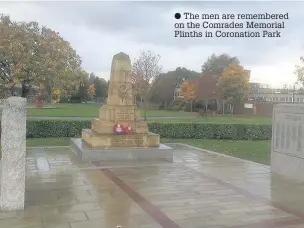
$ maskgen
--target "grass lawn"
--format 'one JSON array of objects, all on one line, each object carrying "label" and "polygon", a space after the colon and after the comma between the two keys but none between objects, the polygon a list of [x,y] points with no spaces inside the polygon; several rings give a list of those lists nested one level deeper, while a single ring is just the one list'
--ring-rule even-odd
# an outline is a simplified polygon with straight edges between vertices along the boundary
[{"label": "grass lawn", "polygon": [[245,117],[231,116],[217,116],[213,117],[211,116],[207,118],[208,119],[199,117],[200,118],[186,118],[158,119],[148,119],[149,122],[155,122],[176,123],[203,123],[222,124],[270,124],[272,123],[272,119],[267,117]]},{"label": "grass lawn", "polygon": [[[226,123],[237,124],[271,124],[271,118],[265,117],[241,117],[233,116],[235,117],[227,116],[217,116],[213,117],[209,115],[207,119],[200,117],[196,118],[194,113],[192,113],[181,111],[155,110],[148,110],[147,115],[149,122],[155,122],[178,123],[211,123],[222,124]],[[30,119],[41,118],[58,118],[62,117],[67,118],[71,117],[71,119],[79,117],[86,118],[90,119],[98,116],[99,104],[56,104],[54,109],[48,109],[28,108],[28,116]],[[144,112],[141,112],[142,117]]]},{"label": "grass lawn", "polygon": [[99,105],[93,104],[58,104],[54,105],[51,105],[57,108],[51,109],[46,109],[48,108],[43,109],[35,108],[29,108],[27,111],[27,115],[30,116],[38,116],[59,117],[97,117],[98,115]]},{"label": "grass lawn", "polygon": [[[270,141],[265,140],[255,141],[246,141],[218,140],[192,139],[179,139],[177,140],[167,139],[160,140],[164,143],[183,143],[205,149],[207,149],[218,152],[248,160],[268,165],[270,164]],[[27,139],[27,146],[69,146],[69,138],[47,138],[45,139]]]},{"label": "grass lawn", "polygon": [[218,140],[196,139],[180,139],[176,140],[168,139],[162,139],[163,143],[169,142],[182,143],[209,150],[218,152],[232,156],[259,163],[267,165],[271,164],[270,163],[270,151],[271,141],[265,140],[250,141],[248,140],[236,140],[238,141],[230,140]]},{"label": "grass lawn", "polygon": [[[57,108],[51,109],[28,108],[28,116],[32,117],[37,116],[42,117],[40,116],[53,117],[97,117],[98,115],[99,110],[100,106],[99,104],[54,104],[56,105],[51,105]],[[146,113],[148,117],[192,117],[195,115],[192,113],[182,111],[178,111],[156,110],[150,110]],[[141,113],[142,117],[144,115],[143,110]]]}]

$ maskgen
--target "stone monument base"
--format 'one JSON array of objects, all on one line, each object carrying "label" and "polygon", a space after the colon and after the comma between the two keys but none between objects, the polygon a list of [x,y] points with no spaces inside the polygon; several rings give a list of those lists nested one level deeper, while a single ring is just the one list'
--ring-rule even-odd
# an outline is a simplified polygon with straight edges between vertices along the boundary
[{"label": "stone monument base", "polygon": [[159,147],[160,142],[160,138],[158,134],[155,134],[150,132],[141,134],[137,133],[130,135],[124,135],[104,134],[100,134],[90,129],[83,129],[82,132],[82,138],[90,147],[98,149],[119,148],[123,148],[146,147]]},{"label": "stone monument base", "polygon": [[70,141],[70,146],[74,154],[84,162],[92,162],[103,161],[107,162],[112,161],[146,161],[153,162],[173,162],[173,149],[161,143],[158,147],[148,148],[117,148],[99,149],[90,147],[85,141],[80,138],[72,138]]}]

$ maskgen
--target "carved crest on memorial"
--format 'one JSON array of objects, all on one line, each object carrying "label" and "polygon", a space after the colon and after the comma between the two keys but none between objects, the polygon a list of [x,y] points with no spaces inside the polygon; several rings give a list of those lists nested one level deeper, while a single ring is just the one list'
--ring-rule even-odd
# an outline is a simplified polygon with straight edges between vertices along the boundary
[{"label": "carved crest on memorial", "polygon": [[124,95],[127,93],[127,86],[125,85],[121,85],[119,88],[120,93]]}]

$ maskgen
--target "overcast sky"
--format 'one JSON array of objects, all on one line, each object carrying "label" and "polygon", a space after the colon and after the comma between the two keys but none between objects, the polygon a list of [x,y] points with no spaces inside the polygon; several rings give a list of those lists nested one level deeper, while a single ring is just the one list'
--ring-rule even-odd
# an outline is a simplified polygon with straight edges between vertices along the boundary
[{"label": "overcast sky", "polygon": [[[302,24],[304,20],[304,2],[158,2],[73,2],[26,2],[0,2],[0,13],[9,14],[13,20],[37,21],[41,24],[59,32],[64,39],[68,40],[81,57],[83,61],[83,67],[89,72],[94,72],[99,76],[109,80],[110,65],[113,55],[119,52],[124,52],[130,55],[131,61],[138,56],[141,50],[151,50],[161,55],[161,63],[164,72],[173,70],[177,67],[183,67],[200,72],[201,66],[212,53],[218,54],[227,53],[232,56],[237,56],[246,69],[251,70],[251,81],[267,83],[276,86],[286,83],[292,84],[296,78],[293,73],[295,64],[299,63],[299,58],[304,55],[304,32]],[[285,22],[285,27],[282,31],[282,37],[269,39],[263,38],[215,38],[211,39],[201,38],[174,38],[174,24],[177,20],[173,17],[176,12],[211,13],[289,13],[289,20]]]}]

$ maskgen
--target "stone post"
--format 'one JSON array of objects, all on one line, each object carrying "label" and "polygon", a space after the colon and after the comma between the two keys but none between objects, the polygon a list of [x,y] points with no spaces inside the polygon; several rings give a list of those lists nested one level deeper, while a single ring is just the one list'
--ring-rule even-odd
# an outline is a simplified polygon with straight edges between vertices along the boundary
[{"label": "stone post", "polygon": [[4,101],[4,105],[2,113],[1,128],[2,129],[1,136],[2,158],[1,175],[0,210],[5,211],[11,211],[24,210],[25,181],[25,164],[26,142],[26,99],[19,97],[10,97]]}]

